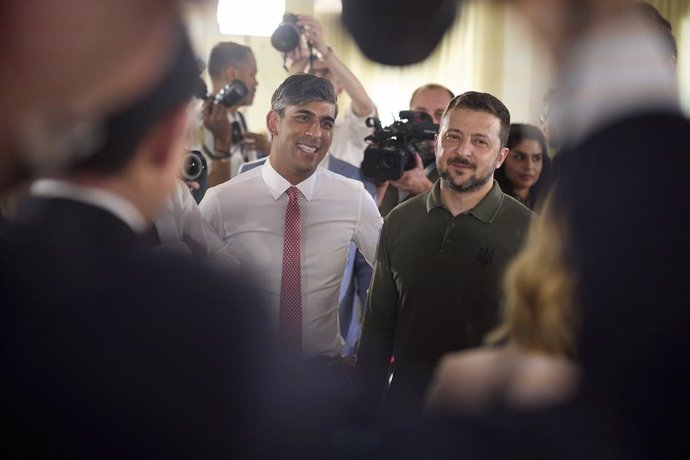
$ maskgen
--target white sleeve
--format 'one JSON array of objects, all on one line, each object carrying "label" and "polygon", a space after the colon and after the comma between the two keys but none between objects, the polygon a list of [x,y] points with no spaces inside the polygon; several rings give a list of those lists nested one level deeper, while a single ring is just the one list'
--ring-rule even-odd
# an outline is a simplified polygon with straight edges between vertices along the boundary
[{"label": "white sleeve", "polygon": [[223,241],[225,234],[222,215],[220,209],[220,204],[215,190],[212,188],[207,190],[199,206],[200,213],[203,219],[210,227],[213,232]]},{"label": "white sleeve", "polygon": [[360,184],[359,193],[359,217],[357,226],[353,240],[360,251],[368,262],[370,266],[374,266],[376,259],[376,252],[382,226],[383,220],[374,200],[371,195],[367,192],[362,184]]}]

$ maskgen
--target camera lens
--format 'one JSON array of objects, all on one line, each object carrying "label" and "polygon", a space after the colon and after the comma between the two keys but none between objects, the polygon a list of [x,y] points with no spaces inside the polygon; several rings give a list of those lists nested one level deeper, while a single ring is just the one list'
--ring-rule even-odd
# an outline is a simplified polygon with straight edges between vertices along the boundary
[{"label": "camera lens", "polygon": [[386,171],[394,170],[397,166],[397,160],[394,155],[386,154],[382,154],[379,159],[379,169]]},{"label": "camera lens", "polygon": [[205,161],[199,152],[195,151],[190,151],[192,152],[187,153],[184,159],[182,174],[185,181],[196,181],[203,175],[205,168]]},{"label": "camera lens", "polygon": [[300,33],[298,29],[295,25],[287,23],[283,23],[275,30],[271,37],[271,43],[274,48],[282,52],[289,52],[296,48],[299,44],[300,37]]}]

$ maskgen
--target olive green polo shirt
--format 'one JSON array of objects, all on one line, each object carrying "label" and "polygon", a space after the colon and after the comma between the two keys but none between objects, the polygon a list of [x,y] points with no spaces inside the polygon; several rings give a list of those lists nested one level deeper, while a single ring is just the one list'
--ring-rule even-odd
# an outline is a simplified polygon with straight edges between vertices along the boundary
[{"label": "olive green polo shirt", "polygon": [[378,249],[377,262],[368,298],[355,378],[363,394],[374,404],[384,389],[391,355],[395,356],[395,369],[392,382],[386,393],[386,403],[419,408],[434,367],[442,354],[480,345],[485,335],[497,324],[502,296],[502,278],[507,265],[519,250],[533,213],[519,202],[503,193],[495,181],[490,191],[472,210],[454,217],[441,203],[439,180],[431,191],[412,198],[391,211],[383,226]]}]

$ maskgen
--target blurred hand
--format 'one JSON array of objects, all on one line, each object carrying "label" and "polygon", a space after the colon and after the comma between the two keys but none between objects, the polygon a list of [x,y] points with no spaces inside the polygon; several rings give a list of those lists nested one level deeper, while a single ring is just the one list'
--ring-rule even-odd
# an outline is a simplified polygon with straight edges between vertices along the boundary
[{"label": "blurred hand", "polygon": [[243,134],[241,144],[246,148],[250,148],[255,150],[259,153],[259,157],[266,156],[270,152],[270,148],[271,144],[265,135],[251,132],[247,132]]},{"label": "blurred hand", "polygon": [[287,53],[283,53],[287,63],[289,63],[288,70],[289,74],[293,74],[302,72],[306,72],[309,60],[309,49],[302,43],[303,39],[300,39],[300,45],[293,50]]},{"label": "blurred hand", "polygon": [[185,183],[191,192],[192,192],[199,189],[200,188],[200,184],[196,181],[185,181]]},{"label": "blurred hand", "polygon": [[299,15],[298,18],[297,24],[304,29],[304,35],[321,54],[326,54],[328,50],[328,46],[324,40],[320,23],[313,17],[306,15]]},{"label": "blurred hand", "polygon": [[412,170],[405,171],[400,179],[396,181],[391,181],[391,184],[398,189],[409,193],[412,195],[417,195],[425,192],[429,190],[433,187],[433,183],[428,179],[423,166],[422,160],[419,154],[415,154],[415,166]]},{"label": "blurred hand", "polygon": [[205,127],[210,130],[216,140],[216,144],[226,145],[228,146],[232,144],[232,128],[227,113],[227,108],[220,104],[216,104],[211,100],[207,100],[204,104],[202,110],[202,121]]}]

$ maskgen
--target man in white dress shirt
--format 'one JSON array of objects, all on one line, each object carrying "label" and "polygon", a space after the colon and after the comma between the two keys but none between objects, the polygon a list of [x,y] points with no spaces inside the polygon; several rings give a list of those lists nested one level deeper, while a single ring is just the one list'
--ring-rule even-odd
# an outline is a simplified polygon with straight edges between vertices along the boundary
[{"label": "man in white dress shirt", "polygon": [[295,74],[287,78],[273,94],[271,109],[267,116],[267,127],[273,138],[269,160],[263,165],[209,190],[200,206],[202,214],[226,243],[230,253],[239,260],[241,270],[251,272],[259,279],[260,289],[265,295],[277,328],[282,323],[281,302],[281,286],[284,270],[284,251],[287,258],[286,213],[289,200],[288,189],[297,187],[301,230],[298,249],[301,290],[301,344],[301,356],[305,358],[338,358],[344,343],[338,325],[338,296],[350,242],[354,242],[369,263],[373,265],[382,219],[372,197],[359,182],[317,167],[328,151],[337,112],[336,97],[333,87],[327,80],[309,74]]}]

